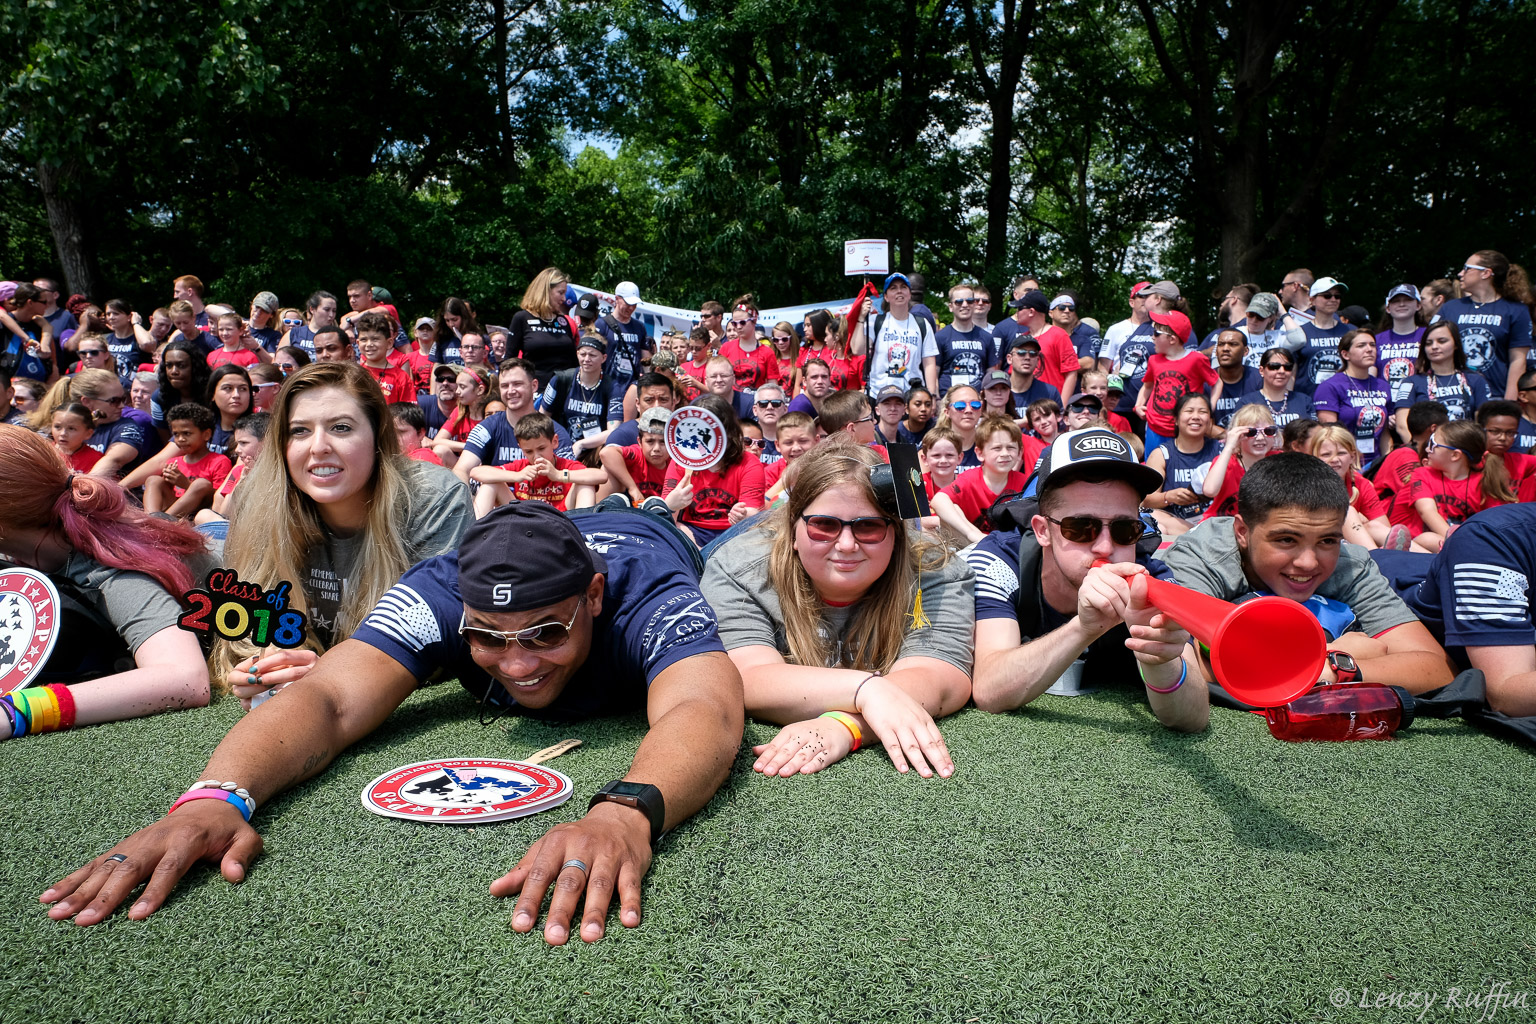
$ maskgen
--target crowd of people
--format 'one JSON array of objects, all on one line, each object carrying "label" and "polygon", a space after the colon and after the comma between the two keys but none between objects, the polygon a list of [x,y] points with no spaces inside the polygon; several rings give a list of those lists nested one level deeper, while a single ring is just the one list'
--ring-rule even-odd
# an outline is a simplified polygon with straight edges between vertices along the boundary
[{"label": "crowd of people", "polygon": [[[634,282],[620,283],[607,310],[553,267],[532,279],[509,326],[484,325],[471,302],[450,296],[432,314],[404,320],[388,291],[358,279],[344,289],[348,312],[325,290],[290,308],[263,290],[244,309],[208,301],[197,277],[176,277],[168,305],[144,317],[123,300],[66,299],[51,279],[1,285],[0,561],[45,572],[61,591],[69,637],[28,688],[0,697],[0,740],[199,705],[228,692],[249,710],[172,812],[43,892],[54,918],[100,922],[148,880],[128,916],[153,914],[193,860],[211,859],[238,882],[261,848],[250,815],[279,791],[319,773],[426,681],[455,676],[486,715],[584,716],[645,709],[651,726],[628,773],[596,794],[585,817],[552,828],[490,892],[517,898],[513,927],[531,931],[552,885],[545,939],[600,938],[615,896],[624,926],[640,923],[640,885],[659,838],[707,803],[730,769],[748,716],[780,727],[752,765],[766,777],[820,772],[865,746],[880,746],[898,771],[945,778],[964,764],[938,724],[964,707],[1013,712],[1074,673],[1097,687],[1132,687],[1166,729],[1205,730],[1213,698],[1231,703],[1202,644],[1148,601],[1148,579],[1170,580],[1232,602],[1270,594],[1306,605],[1328,635],[1319,684],[1390,684],[1426,694],[1469,666],[1483,671],[1489,708],[1507,716],[1536,716],[1536,633],[1528,603],[1536,540],[1536,369],[1527,368],[1533,299],[1524,270],[1484,249],[1450,279],[1391,287],[1374,318],[1337,278],[1295,269],[1272,292],[1244,283],[1223,294],[1212,329],[1198,336],[1190,303],[1172,280],[1136,283],[1124,317],[1102,328],[1073,293],[1022,276],[1000,293],[1011,314],[991,323],[991,291],[977,281],[953,284],[938,313],[926,306],[921,276],[891,273],[877,299],[766,324],[752,295],[700,305],[697,327],[651,335]],[[287,587],[309,630],[299,647],[200,639],[175,625],[188,593],[215,566],[268,591]],[[723,455],[707,469],[682,469],[668,451],[667,423],[685,405],[707,410],[724,428]],[[888,467],[895,445],[915,454],[931,516],[902,516],[903,486]]]}]

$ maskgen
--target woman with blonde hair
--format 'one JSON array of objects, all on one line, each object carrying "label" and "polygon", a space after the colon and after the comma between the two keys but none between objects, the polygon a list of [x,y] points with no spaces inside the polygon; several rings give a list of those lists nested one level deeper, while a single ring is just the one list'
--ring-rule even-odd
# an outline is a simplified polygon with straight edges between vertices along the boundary
[{"label": "woman with blonde hair", "polygon": [[961,455],[960,472],[980,466],[982,462],[976,449],[976,429],[983,415],[985,401],[980,391],[970,384],[955,384],[945,393],[939,411],[937,425],[946,426],[960,436],[963,444]]},{"label": "woman with blonde hair", "polygon": [[[1308,442],[1308,452],[1327,464],[1340,476],[1350,496],[1350,508],[1345,520],[1345,539],[1369,550],[1386,545],[1390,528],[1387,505],[1379,496],[1372,480],[1360,473],[1360,454],[1353,432],[1338,423],[1321,425],[1313,431]],[[1407,550],[1407,532],[1399,531],[1403,542],[1396,545],[1399,550]]]},{"label": "woman with blonde hair", "polygon": [[71,473],[50,443],[22,426],[0,424],[0,533],[0,559],[45,573],[61,592],[58,641],[32,686],[0,698],[0,738],[143,716],[167,710],[207,705],[210,691],[207,668],[196,635],[178,627],[182,597],[212,565],[202,536],[186,525],[152,517],[131,505],[124,490],[113,481]]},{"label": "woman with blonde hair", "polygon": [[548,267],[538,273],[529,284],[520,301],[520,309],[513,317],[508,332],[507,355],[526,359],[534,364],[535,376],[541,385],[547,385],[554,373],[577,367],[576,352],[577,334],[574,326],[566,314],[566,295],[569,284],[569,277],[560,268]]},{"label": "woman with blonde hair", "polygon": [[[473,517],[468,487],[443,468],[402,456],[393,421],[380,389],[366,370],[354,363],[321,362],[304,367],[291,376],[277,397],[263,449],[239,486],[224,554],[224,565],[267,590],[290,583],[290,608],[308,615],[306,649],[265,653],[248,643],[219,643],[214,654],[215,675],[247,703],[300,677],[311,668],[320,653],[349,636],[381,596],[417,561],[454,549]],[[263,510],[261,515],[241,515],[246,508]]]},{"label": "woman with blonde hair", "polygon": [[725,541],[708,559],[700,589],[717,614],[723,643],[744,681],[747,713],[784,726],[772,741],[756,747],[755,771],[783,777],[819,771],[865,745],[882,744],[899,771],[949,777],[954,766],[934,720],[959,711],[969,699],[974,643],[973,576],[964,560],[950,557],[943,545],[907,528],[896,512],[888,481],[883,495],[871,478],[884,467],[874,450],[832,437],[801,456],[789,498],[763,517],[764,522]]},{"label": "woman with blonde hair", "polygon": [[125,392],[116,372],[90,367],[57,381],[39,403],[37,410],[28,417],[26,424],[35,431],[46,432],[51,426],[55,411],[73,402],[79,402],[92,412],[93,434],[87,444],[103,455],[91,469],[91,475],[113,479],[132,471],[160,450],[161,442],[153,430],[138,419],[124,415]]},{"label": "woman with blonde hair", "polygon": [[455,385],[458,404],[433,439],[431,447],[446,468],[453,468],[471,431],[490,413],[489,406],[494,380],[489,368],[482,365],[458,367]]}]

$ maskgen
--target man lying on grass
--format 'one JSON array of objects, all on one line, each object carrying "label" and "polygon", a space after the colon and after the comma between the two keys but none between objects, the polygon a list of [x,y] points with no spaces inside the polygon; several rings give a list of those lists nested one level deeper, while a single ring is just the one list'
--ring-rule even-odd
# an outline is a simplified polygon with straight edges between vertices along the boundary
[{"label": "man lying on grass", "polygon": [[1135,551],[1145,529],[1138,510],[1145,495],[1162,487],[1162,474],[1138,462],[1125,438],[1102,428],[1089,428],[1060,435],[1037,462],[1038,510],[1023,533],[993,531],[966,556],[976,576],[976,665],[972,696],[980,710],[996,712],[1014,710],[1041,695],[1080,658],[1084,660],[1084,679],[1106,685],[1142,682],[1152,711],[1164,726],[1186,732],[1205,729],[1209,714],[1207,686],[1193,665],[1188,632],[1147,604],[1145,577],[1169,578],[1166,566]]},{"label": "man lying on grass", "polygon": [[[1398,596],[1363,547],[1343,542],[1343,527],[1350,505],[1348,492],[1338,474],[1317,457],[1297,452],[1280,452],[1258,462],[1244,475],[1237,494],[1237,516],[1209,518],[1176,539],[1164,557],[1180,585],[1232,602],[1258,594],[1271,594],[1305,604],[1320,622],[1328,639],[1329,653],[1318,679],[1322,683],[1365,681],[1398,685],[1418,694],[1447,684],[1452,680],[1444,650]],[[1274,645],[1287,643],[1285,636],[1275,636]]]},{"label": "man lying on grass", "polygon": [[699,810],[725,779],[743,737],[743,683],[718,639],[714,614],[698,592],[694,557],[671,524],[637,511],[586,514],[573,521],[543,502],[516,502],[489,513],[467,531],[458,552],[422,561],[384,596],[353,637],[327,652],[304,678],[251,711],[220,743],[196,787],[165,816],[42,893],[51,917],[88,925],[104,920],[141,882],[150,882],[128,913],[139,920],[158,910],[183,874],[197,860],[217,861],[226,880],[239,882],[262,849],[262,839],[248,823],[252,807],[321,772],[344,748],[368,735],[428,677],[445,668],[493,714],[545,712],[564,719],[646,708],[651,725],[625,778],[600,790],[583,819],[551,828],[489,892],[498,897],[518,893],[512,928],[531,931],[547,890],[555,885],[543,935],[551,945],[567,942],[576,905],[586,895],[580,937],[589,942],[601,938],[615,888],[626,928],[639,925],[641,884],[660,836]]}]

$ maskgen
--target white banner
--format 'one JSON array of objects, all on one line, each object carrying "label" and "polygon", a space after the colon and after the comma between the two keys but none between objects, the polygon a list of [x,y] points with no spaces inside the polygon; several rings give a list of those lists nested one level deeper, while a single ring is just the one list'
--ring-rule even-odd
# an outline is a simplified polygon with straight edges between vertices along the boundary
[{"label": "white banner", "polygon": [[[700,323],[698,310],[667,306],[642,300],[635,317],[652,329],[652,337],[658,336],[663,329],[670,329],[687,332]],[[784,320],[798,327],[809,312],[825,308],[836,314],[846,314],[853,301],[852,296],[839,300],[760,310],[758,322],[759,326],[771,331],[774,324]],[[615,295],[572,282],[570,287],[579,295],[591,294],[597,296],[602,314],[610,312],[615,302]]]}]

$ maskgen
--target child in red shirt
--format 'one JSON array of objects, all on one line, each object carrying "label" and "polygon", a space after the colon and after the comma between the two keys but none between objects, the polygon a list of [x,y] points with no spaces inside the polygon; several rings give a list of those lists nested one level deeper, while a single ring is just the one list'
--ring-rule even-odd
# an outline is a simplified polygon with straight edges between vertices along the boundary
[{"label": "child in red shirt", "polygon": [[663,494],[678,523],[701,548],[737,522],[760,509],[764,503],[764,467],[759,457],[746,449],[740,424],[727,399],[709,393],[694,404],[715,414],[725,427],[726,439],[725,452],[714,466],[704,470],[686,471],[675,462],[667,470]]},{"label": "child in red shirt", "polygon": [[777,500],[787,488],[786,474],[791,465],[816,443],[816,425],[813,417],[803,412],[790,412],[781,416],[776,425],[775,444],[782,458],[764,466],[764,501],[770,504]]},{"label": "child in red shirt", "polygon": [[1453,528],[1482,509],[1516,500],[1502,459],[1485,459],[1486,450],[1482,428],[1468,420],[1448,422],[1436,429],[1427,446],[1427,465],[1415,470],[1411,479],[1410,494],[1418,522],[1409,524],[1415,548],[1437,553]]},{"label": "child in red shirt", "polygon": [[1237,493],[1241,480],[1247,469],[1266,456],[1281,449],[1283,441],[1270,413],[1263,406],[1249,405],[1240,409],[1233,415],[1222,451],[1213,460],[1202,487],[1202,495],[1213,500],[1203,517],[1234,516],[1237,510]]},{"label": "child in red shirt", "polygon": [[[720,356],[730,361],[735,377],[737,390],[754,391],[769,380],[777,382],[779,375],[778,361],[771,346],[756,339],[755,334],[749,334],[753,329],[747,320],[748,327],[739,329],[743,332],[739,337],[727,341],[720,346]],[[738,320],[733,319],[733,329]]]},{"label": "child in red shirt", "polygon": [[[203,405],[182,402],[165,415],[177,453],[162,461],[157,473],[144,480],[143,508],[150,513],[163,511],[172,516],[187,517],[211,503],[215,490],[231,471],[231,463],[226,456],[210,452],[207,446],[212,437],[215,424],[214,413]],[[144,465],[159,461],[161,456]]]},{"label": "child in red shirt", "polygon": [[212,511],[219,516],[229,519],[232,506],[232,496],[239,482],[259,457],[270,422],[270,413],[247,413],[237,421],[230,440],[230,450],[235,453],[234,465],[218,488],[213,500]]},{"label": "child in red shirt", "polygon": [[389,364],[388,358],[393,352],[394,331],[391,322],[384,314],[370,311],[359,316],[356,321],[358,348],[361,354],[363,367],[378,381],[387,403],[404,402],[416,403],[417,390],[412,372],[407,367]]},{"label": "child in red shirt", "polygon": [[525,457],[498,467],[480,466],[471,471],[470,479],[482,485],[475,496],[475,511],[478,518],[511,501],[543,500],[563,512],[570,508],[590,507],[594,503],[597,488],[607,481],[606,470],[587,468],[583,463],[556,455],[557,439],[553,420],[544,413],[532,413],[519,420],[515,433]]},{"label": "child in red shirt", "polygon": [[932,509],[942,523],[963,536],[970,544],[979,541],[992,529],[986,513],[1002,494],[1023,492],[1028,481],[1027,475],[1018,469],[1022,451],[1022,435],[1016,423],[1008,416],[992,415],[982,421],[976,428],[976,446],[983,464],[961,473],[952,484],[937,493],[932,500]]},{"label": "child in red shirt", "polygon": [[1207,387],[1213,387],[1209,398],[1213,408],[1219,399],[1224,385],[1205,354],[1185,350],[1191,331],[1190,320],[1177,310],[1153,315],[1155,353],[1149,357],[1143,383],[1136,400],[1135,411],[1147,423],[1146,452],[1155,451],[1158,446],[1171,443],[1178,432],[1174,409],[1180,397],[1189,392],[1204,393]]},{"label": "child in red shirt", "polygon": [[415,402],[392,402],[389,406],[402,452],[409,458],[441,466],[442,462],[433,450],[425,447],[426,433],[426,420],[421,406]]},{"label": "child in red shirt", "polygon": [[89,409],[81,403],[73,402],[59,408],[55,411],[50,429],[50,436],[55,448],[68,466],[76,472],[88,473],[103,455],[86,445],[93,433],[93,417]]}]

